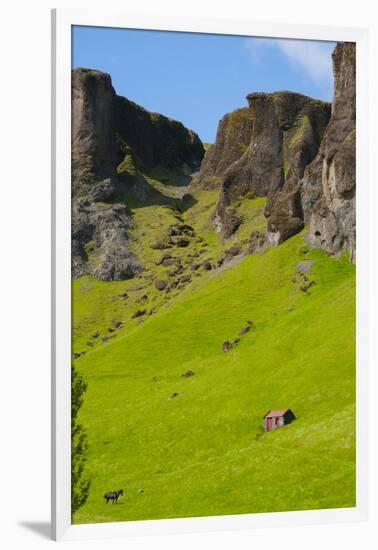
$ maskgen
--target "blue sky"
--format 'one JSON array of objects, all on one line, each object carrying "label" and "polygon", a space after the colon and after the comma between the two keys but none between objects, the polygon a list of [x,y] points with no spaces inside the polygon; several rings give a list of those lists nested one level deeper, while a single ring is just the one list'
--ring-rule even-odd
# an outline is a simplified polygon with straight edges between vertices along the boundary
[{"label": "blue sky", "polygon": [[110,74],[116,92],[136,102],[151,111],[158,112],[181,121],[188,127],[196,131],[204,142],[214,142],[218,122],[225,113],[246,105],[245,95],[258,91],[292,90],[321,99],[331,100],[333,83],[331,53],[336,43],[247,37],[141,30],[115,29],[95,27],[73,27],[73,67],[85,67],[102,70]]}]

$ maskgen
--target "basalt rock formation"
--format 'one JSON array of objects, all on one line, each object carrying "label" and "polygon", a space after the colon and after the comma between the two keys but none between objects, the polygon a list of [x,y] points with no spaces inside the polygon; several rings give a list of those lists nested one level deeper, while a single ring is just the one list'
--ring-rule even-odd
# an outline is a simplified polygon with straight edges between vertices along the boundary
[{"label": "basalt rock formation", "polygon": [[[220,195],[214,219],[216,227],[227,239],[237,229],[241,221],[238,216],[236,203],[243,197],[268,196],[266,216],[272,219],[271,226],[280,228],[280,236],[277,243],[292,235],[303,227],[303,216],[301,212],[296,186],[303,175],[306,165],[315,158],[330,115],[330,105],[296,93],[283,91],[269,94],[265,93],[255,93],[247,96],[249,108],[245,109],[249,114],[244,118],[248,121],[249,143],[239,150],[238,158],[227,164],[223,155],[219,155],[217,165],[213,165],[214,175],[221,175]],[[285,189],[288,198],[286,208],[275,208],[277,196]],[[222,122],[218,131],[220,141],[224,140]],[[199,177],[201,181],[210,174],[201,170]],[[204,161],[205,167],[210,151],[208,150]],[[236,127],[233,134],[241,135]],[[247,133],[244,124],[243,129],[245,137]]]},{"label": "basalt rock formation", "polygon": [[246,108],[241,108],[225,115],[219,123],[215,144],[212,144],[208,149],[202,163],[199,178],[202,186],[206,188],[218,188],[222,177],[228,168],[240,158],[247,149],[251,141],[253,126],[253,115],[250,109]]},{"label": "basalt rock formation", "polygon": [[356,44],[347,43],[337,45],[333,53],[334,85],[334,97],[332,107],[332,115],[321,144],[318,154],[315,159],[305,170],[301,192],[301,200],[303,207],[304,219],[309,226],[307,237],[308,242],[313,246],[319,246],[334,254],[348,251],[351,260],[355,262],[356,233],[355,220],[356,215],[355,206],[356,175],[355,171],[356,157],[355,143],[356,93],[355,83],[356,67]]},{"label": "basalt rock formation", "polygon": [[129,100],[116,95],[108,74],[88,69],[74,69],[72,73],[72,272],[74,277],[90,274],[101,280],[117,280],[132,277],[143,268],[130,249],[129,238],[132,220],[124,198],[128,186],[138,191],[142,197],[149,192],[147,183],[135,170],[135,162],[147,170],[160,165],[188,173],[198,169],[204,153],[203,145],[196,134],[178,122],[159,114],[151,113]]},{"label": "basalt rock formation", "polygon": [[93,179],[99,180],[103,178],[115,175],[115,125],[113,107],[115,95],[109,75],[96,71],[82,69],[72,71],[72,170],[73,186],[72,190],[74,197],[87,191],[86,186],[92,185]]},{"label": "basalt rock formation", "polygon": [[338,44],[333,53],[334,78],[335,78],[333,105],[292,92],[254,93],[247,96],[249,107],[235,111],[225,116],[219,125],[215,144],[207,150],[198,178],[203,187],[219,185],[220,193],[214,216],[214,227],[227,239],[236,231],[242,222],[238,209],[241,200],[255,196],[267,196],[265,215],[268,223],[265,239],[270,244],[277,245],[304,228],[305,224],[309,224],[308,243],[313,246],[319,246],[335,254],[347,249],[353,262],[355,251],[355,45],[350,43]]}]

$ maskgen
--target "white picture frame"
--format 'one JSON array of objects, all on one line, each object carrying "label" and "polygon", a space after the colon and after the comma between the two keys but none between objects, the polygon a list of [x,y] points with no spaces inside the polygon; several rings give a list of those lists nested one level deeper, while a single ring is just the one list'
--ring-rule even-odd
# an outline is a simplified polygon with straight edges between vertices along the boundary
[{"label": "white picture frame", "polygon": [[[230,20],[148,15],[125,9],[121,11],[92,8],[87,10],[73,9],[52,11],[52,254],[52,535],[55,540],[72,540],[119,537],[144,534],[154,534],[217,530],[244,529],[261,527],[316,524],[366,520],[368,513],[368,434],[366,421],[369,412],[368,393],[368,266],[368,214],[369,196],[368,173],[368,77],[367,73],[368,31],[364,29],[308,25],[265,23],[234,19]],[[268,37],[357,42],[357,301],[357,471],[356,508],[351,508],[191,518],[78,525],[71,525],[71,481],[70,429],[71,323],[71,86],[71,29],[73,25],[112,27]]]}]

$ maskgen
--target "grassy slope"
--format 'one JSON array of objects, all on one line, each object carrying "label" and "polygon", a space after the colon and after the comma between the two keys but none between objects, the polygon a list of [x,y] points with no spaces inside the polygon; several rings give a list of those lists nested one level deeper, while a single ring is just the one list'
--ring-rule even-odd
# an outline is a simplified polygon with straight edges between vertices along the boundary
[{"label": "grassy slope", "polygon": [[[211,217],[220,192],[215,190],[209,191],[192,187],[191,192],[194,198],[194,205],[182,215],[176,210],[156,204],[142,206],[132,195],[127,198],[135,222],[130,245],[145,268],[144,272],[134,280],[122,281],[102,282],[89,277],[83,277],[73,281],[73,352],[81,352],[93,349],[87,345],[88,341],[96,348],[109,344],[101,342],[104,336],[109,336],[113,339],[127,333],[131,327],[144,323],[144,319],[129,319],[134,312],[141,309],[158,311],[161,307],[168,307],[176,298],[178,290],[167,295],[156,290],[153,283],[156,278],[171,281],[168,272],[173,268],[156,265],[163,254],[168,252],[173,256],[182,260],[184,269],[182,275],[190,275],[191,279],[208,280],[209,274],[200,270],[192,272],[188,260],[193,256],[195,262],[213,261],[221,256],[225,247],[214,230]],[[266,199],[259,197],[252,200],[245,200],[241,209],[245,220],[232,240],[228,242],[226,248],[236,244],[245,245],[252,230],[261,229],[266,223],[263,213]],[[177,248],[165,250],[156,250],[150,247],[158,239],[165,235],[169,227],[180,222],[178,219],[195,227],[196,236],[204,240],[199,243],[194,237],[187,248]],[[109,334],[108,329],[113,330],[112,320],[121,321],[125,326]],[[166,194],[174,194],[178,190],[165,185]],[[156,188],[164,184],[149,178]],[[92,336],[100,331],[99,337]]]},{"label": "grassy slope", "polygon": [[[298,235],[279,247],[245,259],[227,270],[200,275],[174,300],[157,293],[148,298],[158,305],[157,313],[141,323],[128,320],[115,339],[90,349],[76,363],[89,385],[81,417],[88,431],[90,450],[88,472],[93,480],[89,501],[75,516],[75,522],[94,522],[350,506],[354,506],[354,367],[354,300],[355,290],[354,267],[344,259],[336,260],[317,250],[306,253],[302,235]],[[136,285],[136,281],[101,283],[87,279],[76,282],[74,289],[74,346],[81,347],[94,327],[105,331],[113,315],[127,320],[143,290],[131,291],[127,301],[119,297],[120,290]],[[262,435],[262,415],[270,408],[289,406],[298,417],[294,423],[275,432]],[[300,289],[294,265],[303,258],[315,258],[311,275],[317,282],[306,295]],[[222,341],[236,337],[248,319],[254,322],[256,329],[241,337],[240,343],[228,353],[221,352]],[[105,506],[102,496],[105,491],[123,488],[126,495],[117,506]],[[190,368],[197,374],[191,378],[182,378],[180,374]],[[207,215],[205,206],[200,224],[205,232]],[[194,214],[188,210],[186,222]]]}]

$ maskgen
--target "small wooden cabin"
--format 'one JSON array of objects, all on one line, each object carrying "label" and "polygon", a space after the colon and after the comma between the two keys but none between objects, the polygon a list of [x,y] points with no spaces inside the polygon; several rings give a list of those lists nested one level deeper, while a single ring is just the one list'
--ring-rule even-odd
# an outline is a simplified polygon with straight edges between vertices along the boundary
[{"label": "small wooden cabin", "polygon": [[263,417],[264,421],[264,431],[267,432],[271,431],[275,429],[283,426],[292,422],[296,418],[293,412],[289,409],[274,409],[267,412],[265,416]]}]

